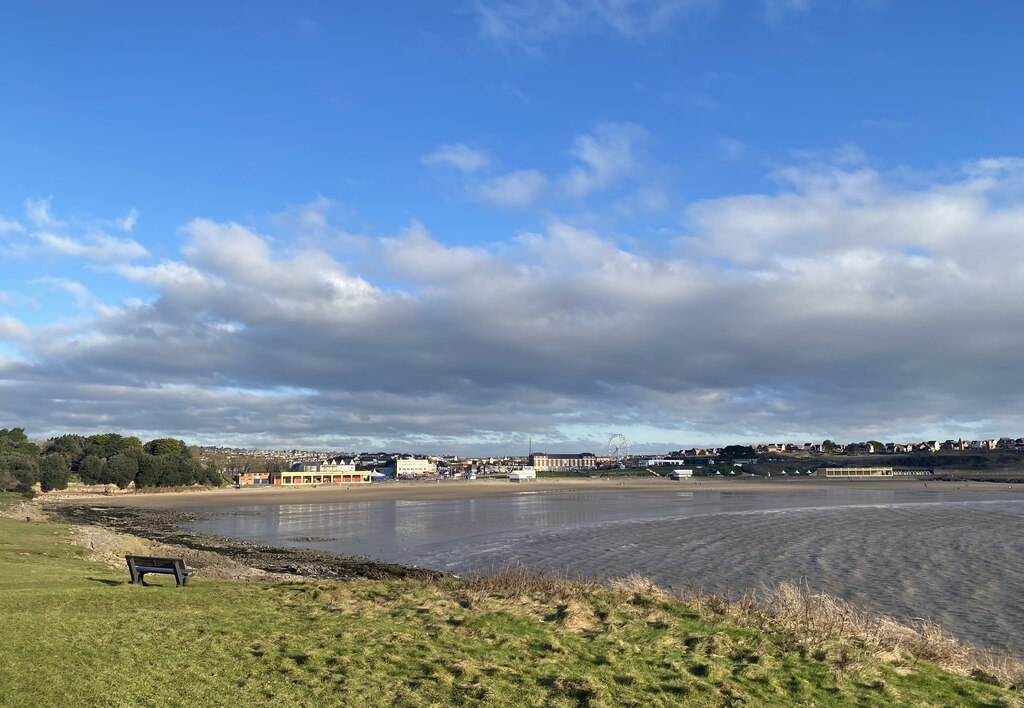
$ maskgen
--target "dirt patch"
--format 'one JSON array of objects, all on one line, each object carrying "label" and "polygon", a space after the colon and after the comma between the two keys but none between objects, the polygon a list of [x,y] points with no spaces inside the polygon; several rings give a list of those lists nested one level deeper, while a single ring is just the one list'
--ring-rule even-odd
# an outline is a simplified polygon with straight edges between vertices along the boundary
[{"label": "dirt patch", "polygon": [[39,504],[34,501],[26,500],[9,505],[4,508],[0,508],[0,517],[37,522],[46,519]]}]

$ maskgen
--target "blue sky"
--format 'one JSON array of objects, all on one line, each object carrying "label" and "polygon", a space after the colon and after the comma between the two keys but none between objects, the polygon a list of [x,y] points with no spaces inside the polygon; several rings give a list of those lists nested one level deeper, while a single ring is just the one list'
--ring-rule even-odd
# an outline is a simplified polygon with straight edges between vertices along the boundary
[{"label": "blue sky", "polygon": [[[715,441],[1024,434],[1019,397],[1005,385],[1021,374],[1006,324],[1019,318],[1021,142],[1024,5],[870,0],[472,0],[452,3],[230,3],[182,5],[32,3],[0,9],[0,421],[38,435],[116,429],[224,443],[345,447],[402,446],[438,451],[515,451],[529,434],[551,449],[593,448],[617,430],[651,449]],[[957,341],[940,338],[956,321]]]}]

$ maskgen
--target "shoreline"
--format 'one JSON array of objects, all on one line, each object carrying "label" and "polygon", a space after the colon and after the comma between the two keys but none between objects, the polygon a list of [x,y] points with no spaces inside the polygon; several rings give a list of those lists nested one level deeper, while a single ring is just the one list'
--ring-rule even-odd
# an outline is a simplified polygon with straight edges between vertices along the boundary
[{"label": "shoreline", "polygon": [[220,556],[235,564],[277,575],[320,580],[328,579],[342,581],[357,579],[383,580],[396,579],[437,579],[450,575],[444,572],[356,556],[346,556],[309,549],[273,546],[185,530],[183,524],[206,517],[209,513],[109,506],[100,507],[66,502],[42,506],[47,515],[62,523],[77,527],[94,527],[164,545],[184,548],[196,552],[205,560],[195,565],[201,572],[206,566],[217,568],[216,556]]},{"label": "shoreline", "polygon": [[[87,503],[95,506],[194,511],[215,510],[229,507],[395,500],[416,501],[468,498],[529,493],[633,493],[658,495],[667,492],[783,493],[872,491],[918,491],[932,493],[947,491],[989,491],[1008,488],[1006,484],[995,482],[908,479],[856,480],[827,480],[816,478],[766,479],[761,477],[728,479],[700,478],[678,481],[653,476],[622,478],[541,478],[534,481],[514,483],[504,479],[450,480],[408,480],[357,485],[324,485],[296,488],[225,488],[167,492],[134,492],[111,496],[98,494],[48,496],[42,499],[53,505]],[[1010,489],[1024,497],[1024,485],[1015,485]]]}]

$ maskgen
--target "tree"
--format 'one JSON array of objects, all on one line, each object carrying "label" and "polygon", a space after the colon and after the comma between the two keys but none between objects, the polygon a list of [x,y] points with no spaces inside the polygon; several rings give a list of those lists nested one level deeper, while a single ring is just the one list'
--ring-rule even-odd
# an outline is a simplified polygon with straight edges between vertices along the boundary
[{"label": "tree", "polygon": [[88,454],[80,463],[78,469],[79,476],[83,483],[88,484],[93,484],[102,483],[104,471],[104,462],[100,457],[94,454]]},{"label": "tree", "polygon": [[63,435],[49,440],[46,449],[50,453],[60,454],[72,469],[77,469],[78,463],[86,456],[87,442],[87,438],[80,435]]},{"label": "tree", "polygon": [[39,481],[39,466],[35,457],[19,452],[1,452],[0,457],[0,470],[16,480],[18,484],[30,487]]},{"label": "tree", "polygon": [[211,461],[204,466],[202,482],[205,484],[218,487],[223,485],[225,482],[225,478],[220,472],[220,468],[215,462]]},{"label": "tree", "polygon": [[141,447],[126,449],[110,458],[107,462],[104,469],[104,475],[108,482],[115,484],[122,489],[126,488],[128,484],[135,480],[139,470],[139,461],[142,456]]},{"label": "tree", "polygon": [[29,440],[25,434],[23,428],[15,428],[9,429],[5,428],[0,430],[0,453],[10,452],[23,454],[33,458],[39,457],[39,449],[37,445]]},{"label": "tree", "polygon": [[0,492],[6,493],[8,489],[13,489],[20,483],[14,475],[12,471],[6,468],[0,468]]},{"label": "tree", "polygon": [[830,454],[834,451],[836,446],[834,442],[826,438],[821,445],[821,449],[823,453]]},{"label": "tree", "polygon": [[51,453],[41,458],[39,465],[39,475],[41,488],[43,492],[54,490],[62,490],[67,488],[70,475],[70,467],[61,454]]},{"label": "tree", "polygon": [[187,445],[181,440],[170,438],[165,438],[161,439],[155,439],[144,444],[144,450],[151,455],[157,456],[166,455],[171,455],[177,457],[183,457],[187,455],[188,451]]},{"label": "tree", "polygon": [[756,451],[752,446],[730,445],[721,450],[719,457],[724,460],[747,459],[755,459],[757,455]]},{"label": "tree", "polygon": [[108,459],[114,455],[122,451],[131,447],[141,447],[141,441],[136,437],[130,437],[126,438],[116,433],[105,433],[88,437],[88,452],[104,459]]},{"label": "tree", "polygon": [[180,484],[180,477],[178,467],[178,460],[169,455],[144,455],[139,462],[139,469],[135,479],[136,488],[141,489],[146,487],[167,486],[172,486]]}]

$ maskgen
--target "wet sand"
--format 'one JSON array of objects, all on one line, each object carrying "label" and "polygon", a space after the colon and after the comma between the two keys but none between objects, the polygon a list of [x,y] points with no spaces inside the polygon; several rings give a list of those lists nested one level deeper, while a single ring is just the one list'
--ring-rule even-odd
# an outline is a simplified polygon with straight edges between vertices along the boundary
[{"label": "wet sand", "polygon": [[652,477],[627,478],[545,479],[517,483],[502,479],[385,482],[362,485],[321,485],[317,487],[283,488],[228,488],[180,492],[141,493],[112,496],[97,495],[68,497],[71,502],[87,501],[91,504],[160,509],[195,510],[218,509],[230,506],[249,506],[394,500],[413,501],[474,498],[501,495],[566,492],[651,494],[656,495],[675,492],[774,492],[883,491],[962,492],[1004,489],[1010,494],[1024,496],[1024,486],[985,482],[880,479],[876,480],[828,480],[812,478],[742,478],[730,479],[700,478],[678,481]]}]

